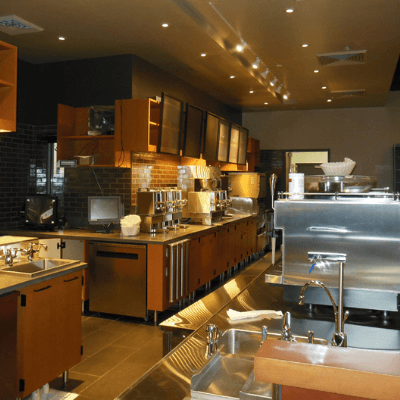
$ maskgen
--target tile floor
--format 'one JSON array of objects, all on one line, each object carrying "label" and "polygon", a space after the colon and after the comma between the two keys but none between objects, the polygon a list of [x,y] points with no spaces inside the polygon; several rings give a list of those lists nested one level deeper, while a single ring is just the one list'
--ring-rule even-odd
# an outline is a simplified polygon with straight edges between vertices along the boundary
[{"label": "tile floor", "polygon": [[[155,325],[151,317],[147,322],[143,319],[114,315],[86,312],[82,317],[82,332],[83,354],[81,362],[72,368],[69,373],[69,379],[65,387],[61,376],[49,383],[51,389],[80,394],[75,400],[113,400],[120,394],[129,387],[163,357],[163,334]],[[175,306],[159,314],[159,323],[180,311],[178,305]],[[209,293],[205,291],[204,287],[196,291],[195,302]],[[227,281],[221,283],[218,278],[211,283],[211,291],[216,289]],[[245,268],[239,268],[236,273],[240,273]]]}]

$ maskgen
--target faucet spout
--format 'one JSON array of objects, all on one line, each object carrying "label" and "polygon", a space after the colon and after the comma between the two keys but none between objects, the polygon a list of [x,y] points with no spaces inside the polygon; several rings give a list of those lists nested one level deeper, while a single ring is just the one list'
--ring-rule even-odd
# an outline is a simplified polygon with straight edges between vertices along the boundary
[{"label": "faucet spout", "polygon": [[346,318],[347,320],[348,312],[344,315],[343,302],[343,288],[344,268],[347,256],[346,254],[340,253],[334,253],[314,252],[308,252],[310,262],[317,263],[324,260],[337,262],[339,265],[339,284],[338,286],[339,290],[338,307],[331,293],[323,282],[315,280],[310,281],[304,284],[300,292],[299,299],[299,305],[304,305],[305,299],[304,293],[308,286],[318,286],[324,289],[330,299],[334,310],[335,322],[335,331],[331,342],[333,346],[347,347],[347,337],[344,331],[344,325]]}]

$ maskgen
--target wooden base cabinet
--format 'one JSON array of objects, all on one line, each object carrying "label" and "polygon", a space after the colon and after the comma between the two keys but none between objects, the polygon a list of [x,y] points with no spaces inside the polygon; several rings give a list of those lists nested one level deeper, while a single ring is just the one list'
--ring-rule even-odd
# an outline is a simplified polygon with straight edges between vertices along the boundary
[{"label": "wooden base cabinet", "polygon": [[20,290],[21,295],[18,307],[18,334],[17,345],[18,362],[17,397],[25,397],[80,362],[81,358],[81,308],[82,270],[24,288]]},{"label": "wooden base cabinet", "polygon": [[16,377],[17,375],[17,313],[19,293],[17,292],[13,292],[0,297],[0,381],[0,398],[4,400],[16,399],[17,385]]}]

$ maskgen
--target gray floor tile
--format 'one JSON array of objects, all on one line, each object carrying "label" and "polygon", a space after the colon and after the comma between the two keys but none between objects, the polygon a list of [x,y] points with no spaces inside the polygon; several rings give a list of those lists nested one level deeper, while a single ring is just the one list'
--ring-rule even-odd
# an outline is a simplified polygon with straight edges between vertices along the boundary
[{"label": "gray floor tile", "polygon": [[83,348],[83,353],[85,357],[89,357],[96,353],[107,346],[111,344],[124,335],[124,332],[114,331],[100,329],[83,338],[82,342]]},{"label": "gray floor tile", "polygon": [[102,328],[104,327],[111,322],[111,320],[99,318],[97,317],[90,317],[88,318],[83,320],[82,323],[82,338],[83,338],[91,334],[97,330]]},{"label": "gray floor tile", "polygon": [[100,378],[82,392],[82,395],[90,397],[97,397],[103,400],[112,400],[129,387],[149,369],[149,366],[136,364],[127,363],[124,361],[118,365]]},{"label": "gray floor tile", "polygon": [[127,361],[132,359],[132,363],[143,364],[152,366],[158,362],[159,360],[163,358],[163,337],[156,337],[147,343],[133,354]]},{"label": "gray floor tile", "polygon": [[136,323],[130,321],[116,320],[112,321],[108,324],[101,328],[103,330],[117,332],[128,333],[136,329],[140,324],[136,322]]},{"label": "gray floor tile", "polygon": [[140,325],[136,329],[132,331],[127,333],[113,343],[115,345],[134,348],[139,349],[147,343],[152,340],[158,337],[162,337],[163,333],[156,327]]},{"label": "gray floor tile", "polygon": [[83,361],[72,368],[71,371],[92,375],[99,376],[103,375],[118,364],[133,354],[134,350],[126,347],[117,346],[109,345],[92,356]]},{"label": "gray floor tile", "polygon": [[50,388],[69,392],[74,393],[79,393],[86,388],[96,381],[99,377],[97,376],[79,373],[70,371],[68,381],[66,386],[64,386],[62,375],[50,382]]}]

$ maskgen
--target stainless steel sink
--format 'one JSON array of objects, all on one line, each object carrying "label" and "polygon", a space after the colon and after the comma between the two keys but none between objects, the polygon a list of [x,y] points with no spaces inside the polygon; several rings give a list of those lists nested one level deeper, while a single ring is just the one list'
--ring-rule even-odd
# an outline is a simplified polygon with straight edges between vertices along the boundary
[{"label": "stainless steel sink", "polygon": [[[261,337],[261,332],[235,329],[231,329],[224,332],[220,337],[218,341],[218,351],[209,360],[198,373],[193,376],[191,380],[191,399],[202,400],[262,400],[269,399],[274,400],[279,397],[275,385],[268,383],[256,381],[254,378],[254,358],[260,347]],[[266,340],[276,340],[281,337],[281,333],[268,332]],[[297,342],[308,342],[308,337],[305,336],[293,335]],[[328,345],[328,340],[316,338],[313,344]]]},{"label": "stainless steel sink", "polygon": [[79,260],[53,259],[39,259],[34,261],[28,262],[21,262],[12,266],[1,269],[0,273],[3,273],[28,277],[35,277],[49,272],[49,270],[54,271],[69,266],[80,263]]},{"label": "stainless steel sink", "polygon": [[[222,336],[219,339],[218,344],[222,352],[230,354],[242,354],[252,356],[254,357],[260,347],[261,337],[261,332],[231,329],[224,332]],[[277,340],[281,337],[281,333],[268,332],[267,336],[267,340],[273,339]],[[305,336],[293,335],[297,342],[307,343],[309,338]],[[324,339],[316,338],[314,340],[314,344],[328,345],[328,341]]]}]

